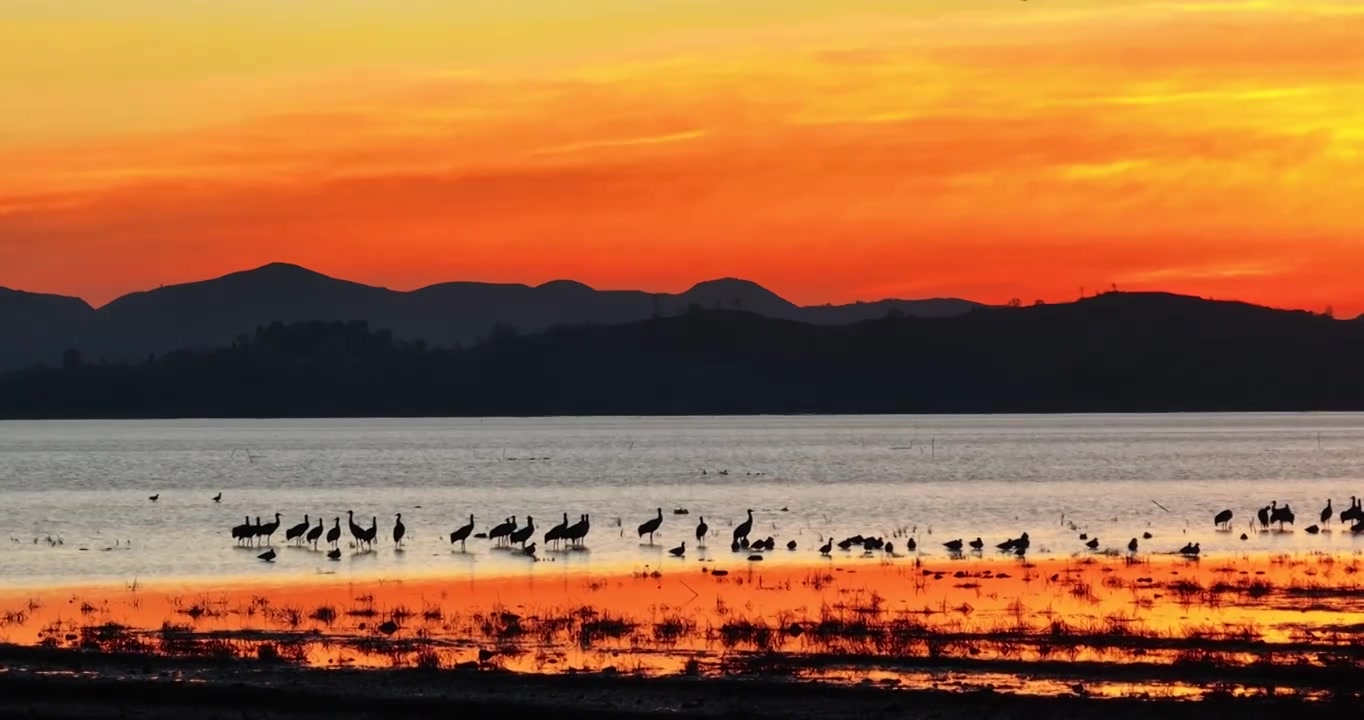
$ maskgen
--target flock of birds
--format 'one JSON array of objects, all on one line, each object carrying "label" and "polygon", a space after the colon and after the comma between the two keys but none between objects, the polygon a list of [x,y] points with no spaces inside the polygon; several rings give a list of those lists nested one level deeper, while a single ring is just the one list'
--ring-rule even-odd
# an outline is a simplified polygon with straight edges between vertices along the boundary
[{"label": "flock of birds", "polygon": [[[449,533],[450,544],[459,543],[463,551],[469,538],[488,539],[498,546],[517,550],[522,554],[535,559],[537,551],[535,518],[527,515],[525,525],[520,525],[514,515],[485,531],[475,534],[476,518],[471,514],[467,523]],[[338,561],[342,556],[340,545],[343,534],[340,517],[335,517],[329,530],[320,516],[314,525],[311,516],[305,514],[303,521],[284,530],[285,541],[299,545],[310,544],[315,551],[324,539],[329,547],[327,558]],[[590,514],[581,514],[573,524],[565,512],[561,522],[547,530],[540,539],[547,546],[581,548],[591,528]],[[896,546],[882,537],[858,534],[836,542],[830,537],[817,550],[823,556],[830,556],[835,548],[845,551],[860,549],[868,556],[879,551],[890,557],[896,557]],[[754,513],[750,508],[745,519],[733,528],[730,548],[735,552],[750,552],[748,560],[762,560],[759,552],[775,550],[776,542],[772,536],[751,540]],[[258,516],[230,529],[237,545],[269,544],[281,526],[281,513],[275,513],[273,521],[263,523]],[[1251,527],[1267,533],[1276,525],[1281,533],[1297,519],[1290,506],[1276,501],[1256,511]],[[1350,524],[1350,533],[1364,536],[1364,499],[1351,497],[1349,508],[1336,514],[1329,499],[1320,514],[1320,524],[1329,527],[1334,518]],[[372,549],[379,531],[376,515],[368,527],[356,524],[353,511],[347,511],[347,524],[354,548],[361,551]],[[972,540],[954,539],[941,544],[953,555],[984,552],[986,542],[980,536]],[[1023,557],[1032,545],[1026,532],[993,545],[998,551]],[[637,526],[638,536],[652,545],[665,520],[662,508],[657,508],[656,515]],[[391,536],[396,549],[402,550],[406,531],[400,512],[396,514]],[[1229,508],[1214,515],[1214,526],[1220,531],[1230,532],[1235,513]],[[702,516],[694,530],[697,546],[704,548],[711,529]],[[1079,537],[1089,551],[1100,551],[1100,540],[1082,532]],[[1194,542],[1181,547],[1177,554],[1196,557],[1201,553],[1201,544]],[[272,563],[278,556],[273,546],[257,556],[261,560]],[[668,551],[673,557],[684,557],[688,550],[686,541]],[[913,537],[905,537],[903,548],[906,552],[915,552],[919,545]],[[1137,553],[1141,542],[1134,536],[1126,545],[1128,552]],[[1310,534],[1322,532],[1322,526],[1315,524],[1304,529]],[[796,540],[785,543],[788,551],[798,550]],[[1153,536],[1147,531],[1141,538],[1148,540]],[[686,510],[675,510],[674,514],[687,514]],[[1249,535],[1242,533],[1241,540],[1249,540]],[[212,500],[221,502],[221,492]],[[155,503],[159,494],[149,497]]]}]

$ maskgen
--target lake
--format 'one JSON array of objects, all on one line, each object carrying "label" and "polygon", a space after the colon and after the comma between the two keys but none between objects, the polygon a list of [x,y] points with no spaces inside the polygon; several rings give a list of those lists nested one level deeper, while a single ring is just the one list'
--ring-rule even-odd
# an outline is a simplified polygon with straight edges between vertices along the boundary
[{"label": "lake", "polygon": [[[983,537],[988,546],[1027,530],[1036,555],[1062,556],[1087,552],[1078,533],[1100,538],[1101,548],[1117,550],[1147,531],[1141,552],[1170,552],[1197,540],[1206,554],[1347,551],[1364,545],[1346,532],[1307,534],[1329,497],[1338,511],[1364,489],[1364,414],[1239,414],[1223,415],[752,417],[230,421],[3,422],[0,426],[0,580],[9,586],[233,577],[287,580],[307,576],[491,575],[622,569],[648,570],[707,560],[728,568],[749,562],[729,549],[731,528],[754,510],[753,539],[776,538],[763,563],[817,562],[820,541],[857,534],[882,536],[901,548],[911,535],[926,558],[947,560],[943,541]],[[328,561],[320,551],[285,547],[284,530],[308,516],[345,527],[348,509],[366,526],[377,516],[380,536],[373,553],[345,547],[341,561]],[[535,517],[541,562],[471,539],[464,553],[447,538],[472,513],[480,533],[509,516]],[[280,555],[272,565],[255,559],[260,550],[236,548],[228,530],[248,516],[270,520],[277,511],[284,518],[273,542]],[[564,515],[592,514],[586,551],[550,552],[539,536]],[[1290,503],[1299,517],[1293,533],[1257,533],[1247,526],[1256,509],[1273,501]],[[635,531],[660,508],[665,517],[651,547]],[[1234,532],[1215,532],[1212,516],[1226,507],[1235,511]],[[705,552],[695,549],[695,526],[702,515],[714,533]],[[404,550],[396,553],[390,534],[397,512],[408,530]],[[687,559],[671,558],[665,551],[686,540]]]}]

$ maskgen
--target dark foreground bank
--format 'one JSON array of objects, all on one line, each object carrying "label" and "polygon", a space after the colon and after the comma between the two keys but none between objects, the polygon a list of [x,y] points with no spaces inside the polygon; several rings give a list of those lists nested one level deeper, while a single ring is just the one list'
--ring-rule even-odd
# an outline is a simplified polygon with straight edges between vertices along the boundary
[{"label": "dark foreground bank", "polygon": [[982,718],[1053,718],[1118,720],[1161,716],[1168,719],[1270,717],[1339,717],[1354,700],[1310,701],[1295,697],[1237,697],[1216,695],[1199,702],[1158,699],[1102,699],[1080,696],[1055,698],[1005,695],[987,690],[960,693],[868,687],[845,687],[756,678],[723,680],[680,678],[652,679],[606,675],[536,676],[474,670],[418,671],[311,670],[264,662],[166,659],[0,645],[0,716],[40,718],[260,718],[552,717],[557,720],[627,718],[857,718]]}]

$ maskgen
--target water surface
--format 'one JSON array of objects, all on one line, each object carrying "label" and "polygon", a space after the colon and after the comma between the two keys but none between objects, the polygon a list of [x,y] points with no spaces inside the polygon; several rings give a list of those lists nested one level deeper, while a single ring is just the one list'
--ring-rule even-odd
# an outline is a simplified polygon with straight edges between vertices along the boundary
[{"label": "water surface", "polygon": [[[1306,534],[1328,497],[1343,509],[1352,494],[1364,493],[1364,416],[1351,414],[1230,415],[604,418],[279,421],[0,422],[0,582],[12,585],[243,576],[448,574],[453,577],[592,569],[646,569],[709,558],[724,566],[747,562],[728,551],[730,529],[752,507],[756,517],[753,538],[773,536],[779,545],[763,562],[811,562],[822,538],[877,534],[903,547],[905,535],[916,537],[924,553],[943,558],[942,541],[981,536],[991,544],[1028,530],[1038,554],[1063,555],[1085,551],[1077,535],[1085,531],[1113,550],[1147,531],[1142,551],[1169,552],[1192,540],[1208,553],[1267,553],[1364,548],[1347,533]],[[307,550],[282,548],[273,566],[258,562],[253,551],[235,548],[227,530],[247,517],[282,515],[285,529],[308,515],[346,523],[345,511],[380,522],[378,551],[359,555],[348,547],[339,563]],[[447,535],[474,513],[480,533],[511,514],[547,529],[565,513],[593,515],[587,553],[541,553],[541,563],[471,540],[467,553],[452,552]],[[1295,533],[1255,533],[1241,542],[1254,509],[1274,501],[1291,503],[1298,516]],[[659,509],[666,515],[654,546],[642,545],[634,529]],[[701,515],[717,533],[707,554],[695,551],[694,527]],[[389,532],[399,511],[408,531],[406,551],[395,553]],[[1233,533],[1214,533],[1211,517],[1226,507],[1236,511]],[[664,550],[688,541],[687,561],[674,561]]]}]

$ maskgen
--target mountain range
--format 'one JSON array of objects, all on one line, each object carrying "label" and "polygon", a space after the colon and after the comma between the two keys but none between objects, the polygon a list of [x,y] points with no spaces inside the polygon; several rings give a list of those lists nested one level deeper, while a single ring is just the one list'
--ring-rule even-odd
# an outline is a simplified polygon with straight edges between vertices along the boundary
[{"label": "mountain range", "polygon": [[959,299],[888,300],[844,305],[798,306],[753,282],[731,278],[703,282],[680,294],[596,290],[575,281],[555,281],[537,285],[450,282],[404,292],[337,279],[295,265],[276,263],[212,279],[129,294],[97,309],[78,298],[30,293],[0,288],[0,372],[42,364],[57,365],[67,349],[75,348],[89,361],[123,362],[176,350],[219,347],[263,325],[307,321],[366,321],[370,327],[391,330],[397,339],[422,340],[437,347],[467,346],[489,336],[499,326],[527,334],[562,326],[623,324],[650,318],[679,315],[693,306],[747,311],[770,318],[824,325],[845,325],[897,312],[908,316],[947,317],[967,313],[981,304]]},{"label": "mountain range", "polygon": [[1324,315],[1157,293],[1109,293],[1075,302],[1025,307],[989,307],[950,317],[927,318],[893,314],[845,325],[820,325],[732,310],[699,309],[622,324],[576,325],[530,334],[494,333],[484,342],[449,350],[397,339],[391,332],[356,322],[310,322],[266,325],[217,349],[180,351],[125,364],[92,363],[73,357],[61,366],[0,374],[0,418],[332,417],[854,413],[972,413],[1364,410],[1364,323],[1335,320]]}]

